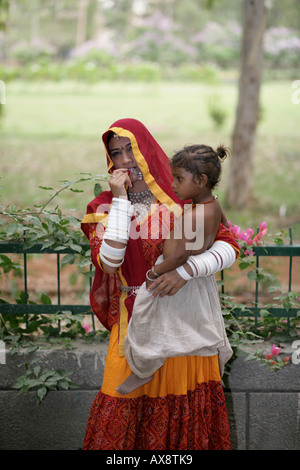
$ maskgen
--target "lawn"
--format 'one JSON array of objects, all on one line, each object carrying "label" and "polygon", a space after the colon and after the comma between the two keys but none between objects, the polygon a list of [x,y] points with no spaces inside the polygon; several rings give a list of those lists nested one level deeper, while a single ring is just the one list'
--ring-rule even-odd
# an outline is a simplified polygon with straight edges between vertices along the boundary
[{"label": "lawn", "polygon": [[[153,134],[168,155],[185,144],[192,143],[205,143],[215,147],[221,142],[230,147],[237,99],[237,87],[235,83],[227,83],[216,86],[202,84],[174,83],[104,83],[92,85],[74,82],[46,83],[11,82],[6,85],[6,102],[0,131],[1,147],[1,202],[5,204],[12,203],[25,208],[48,199],[48,193],[37,187],[41,186],[52,186],[59,188],[63,179],[76,180],[81,172],[105,173],[105,161],[101,135],[115,120],[124,117],[133,117],[142,121]],[[255,226],[264,218],[274,230],[293,227],[294,238],[300,240],[300,214],[299,209],[300,191],[298,183],[300,175],[300,143],[299,132],[300,104],[293,104],[291,82],[268,82],[263,85],[261,99],[262,116],[258,129],[253,172],[253,199],[249,209],[237,212],[228,210],[229,218],[244,227]],[[82,186],[84,193],[63,192],[59,202],[62,208],[75,208],[84,213],[87,202],[93,197],[93,182]],[[208,102],[213,99],[227,113],[224,125],[221,129],[216,129],[208,111]],[[224,165],[223,179],[217,191],[222,202],[229,168],[229,160]]]}]

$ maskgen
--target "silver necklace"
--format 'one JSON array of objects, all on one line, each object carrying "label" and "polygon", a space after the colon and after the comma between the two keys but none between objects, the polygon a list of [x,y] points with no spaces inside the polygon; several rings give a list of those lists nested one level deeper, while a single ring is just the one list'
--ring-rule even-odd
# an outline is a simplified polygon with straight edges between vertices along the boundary
[{"label": "silver necklace", "polygon": [[139,192],[128,192],[128,198],[131,203],[134,207],[134,214],[138,221],[138,222],[145,218],[148,213],[150,205],[151,205],[152,198],[152,194],[150,190],[151,189],[149,189]]}]

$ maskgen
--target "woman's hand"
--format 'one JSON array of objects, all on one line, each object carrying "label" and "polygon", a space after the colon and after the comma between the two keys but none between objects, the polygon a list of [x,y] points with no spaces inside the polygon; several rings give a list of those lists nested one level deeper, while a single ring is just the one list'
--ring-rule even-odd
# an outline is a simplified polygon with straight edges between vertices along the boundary
[{"label": "woman's hand", "polygon": [[118,169],[113,172],[109,184],[114,197],[126,197],[127,199],[127,189],[128,187],[132,188],[132,183],[130,178],[128,174],[128,170],[124,168],[120,169]]},{"label": "woman's hand", "polygon": [[[153,281],[146,282],[146,286],[148,291],[153,291],[153,298],[158,296],[162,297],[166,295],[172,295],[176,294],[179,289],[188,282],[186,281],[180,276],[176,270],[171,271],[161,275]],[[148,288],[148,284],[150,284]]]}]

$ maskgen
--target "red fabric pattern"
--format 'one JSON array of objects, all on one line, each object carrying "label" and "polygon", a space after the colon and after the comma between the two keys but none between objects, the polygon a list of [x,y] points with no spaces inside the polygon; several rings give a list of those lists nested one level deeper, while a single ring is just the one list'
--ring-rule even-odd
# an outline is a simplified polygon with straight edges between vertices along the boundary
[{"label": "red fabric pattern", "polygon": [[207,383],[200,383],[194,391],[190,391],[185,395],[169,395],[165,397],[152,398],[145,396],[132,399],[111,397],[100,392],[96,395],[89,417],[83,449],[88,450],[230,450],[229,428],[226,410],[226,404],[221,382],[211,381]]}]

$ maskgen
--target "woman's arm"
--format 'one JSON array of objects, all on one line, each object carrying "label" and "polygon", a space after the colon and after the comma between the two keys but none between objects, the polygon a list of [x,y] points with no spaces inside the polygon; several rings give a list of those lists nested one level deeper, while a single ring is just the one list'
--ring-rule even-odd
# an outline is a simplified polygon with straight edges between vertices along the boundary
[{"label": "woman's arm", "polygon": [[131,204],[127,198],[126,186],[132,187],[132,183],[128,175],[127,170],[119,169],[114,171],[113,175],[109,183],[113,196],[112,204],[109,212],[107,224],[102,243],[99,252],[99,256],[101,261],[101,265],[104,271],[110,274],[114,274],[123,262],[129,236],[129,227],[131,220],[133,209]]},{"label": "woman's arm", "polygon": [[[229,243],[217,240],[207,251],[198,255],[191,256],[188,261],[183,267],[190,276],[190,278],[195,277],[200,277],[215,274],[223,269],[230,267],[234,262],[236,258],[236,253],[233,247]],[[160,276],[152,282],[148,289],[149,291],[153,291],[153,296],[156,297],[158,296],[173,295],[178,292],[181,287],[188,281],[181,277],[177,270],[173,270]],[[193,270],[190,264],[191,261],[193,264]]]}]

